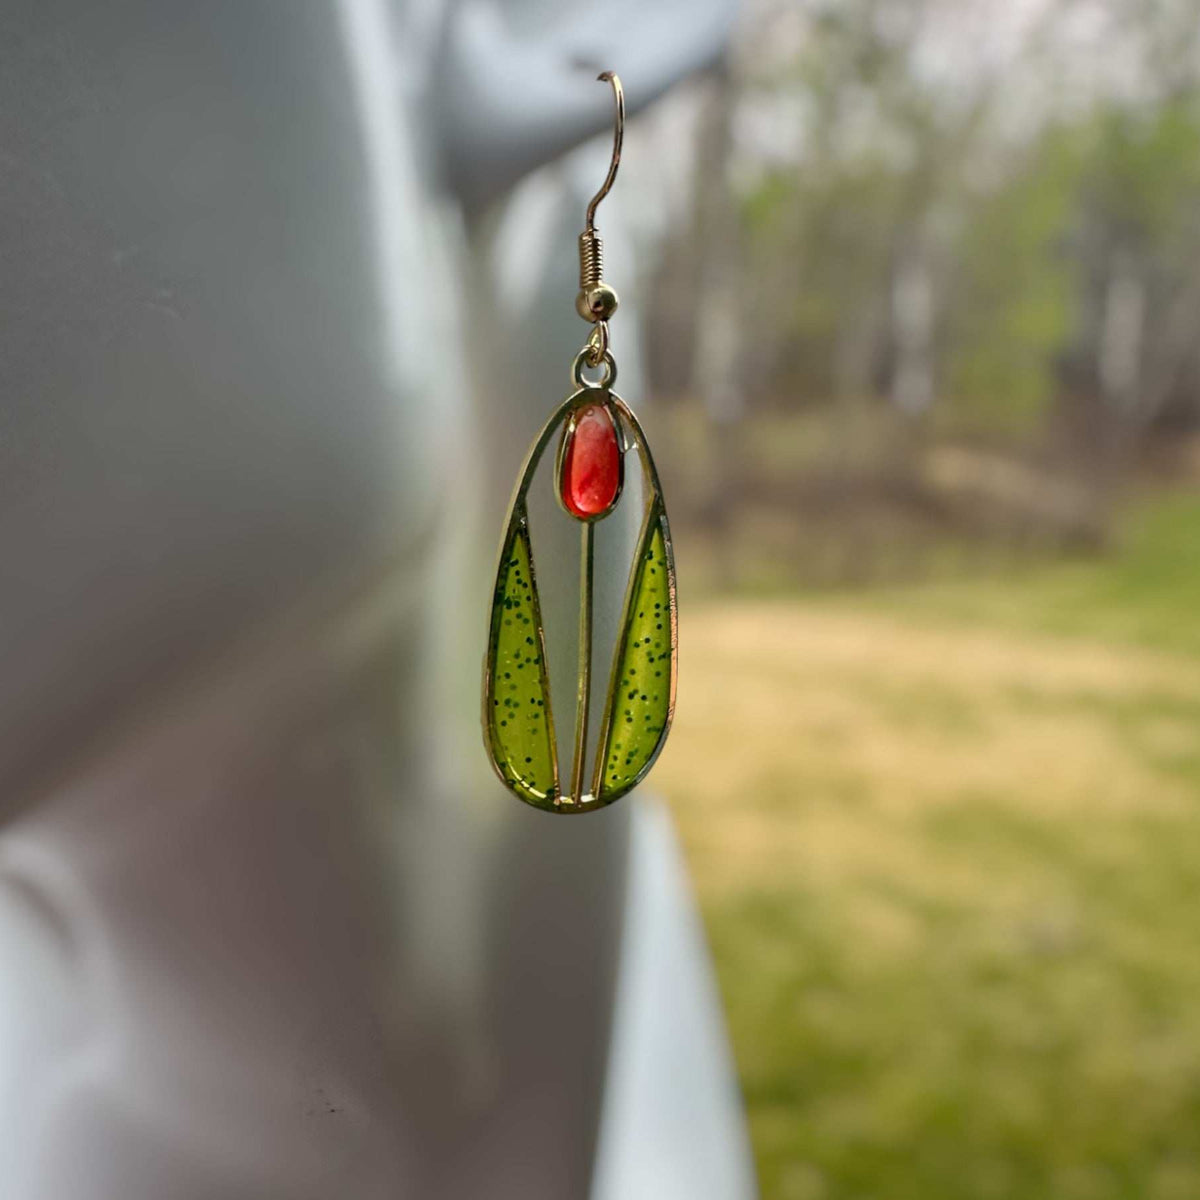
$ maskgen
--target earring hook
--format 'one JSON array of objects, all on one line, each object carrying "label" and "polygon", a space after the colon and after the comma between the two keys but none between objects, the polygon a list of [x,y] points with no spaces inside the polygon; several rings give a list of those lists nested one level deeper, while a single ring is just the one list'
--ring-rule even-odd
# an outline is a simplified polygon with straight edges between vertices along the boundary
[{"label": "earring hook", "polygon": [[623,142],[625,114],[624,92],[619,78],[613,71],[604,71],[597,77],[598,81],[610,83],[614,94],[615,112],[615,123],[613,149],[610,164],[606,178],[598,191],[588,204],[586,212],[586,232],[593,235],[595,229],[595,215],[598,205],[607,195],[613,186],[620,162]]},{"label": "earring hook", "polygon": [[615,107],[615,121],[613,151],[607,175],[601,187],[587,206],[585,230],[579,237],[580,289],[576,298],[576,309],[579,315],[596,326],[585,350],[591,365],[598,366],[608,352],[608,320],[618,308],[618,294],[603,281],[603,243],[595,227],[595,214],[598,206],[613,186],[620,163],[624,131],[624,94],[620,80],[614,72],[606,71],[598,76],[598,80],[610,83],[613,91]]}]

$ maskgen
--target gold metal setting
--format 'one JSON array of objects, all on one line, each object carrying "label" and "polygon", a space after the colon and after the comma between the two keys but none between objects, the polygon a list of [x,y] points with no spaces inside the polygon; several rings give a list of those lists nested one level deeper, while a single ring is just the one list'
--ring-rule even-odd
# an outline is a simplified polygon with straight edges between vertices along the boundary
[{"label": "gold metal setting", "polygon": [[[587,207],[584,232],[579,239],[580,283],[576,309],[594,327],[570,368],[574,390],[549,417],[528,451],[510,502],[501,543],[484,665],[483,720],[485,743],[496,772],[509,789],[532,806],[555,812],[585,812],[608,806],[638,784],[649,771],[665,743],[674,714],[677,677],[677,603],[673,547],[659,477],[639,420],[613,389],[618,371],[611,350],[608,320],[617,309],[617,293],[602,280],[603,247],[595,226],[596,208],[613,187],[621,157],[624,127],[624,95],[618,76],[608,71],[598,77],[612,86],[615,106],[614,146],[607,177]],[[542,623],[526,498],[549,443],[556,433],[560,435],[552,479],[561,510],[580,523],[578,657],[572,765],[565,792],[559,770]],[[624,490],[626,453],[636,451],[642,470],[644,508],[636,550],[631,565],[609,672],[596,752],[590,771],[586,760],[591,718],[595,555],[594,526],[615,510]],[[618,469],[614,495],[603,511],[583,516],[567,508],[562,492],[564,461],[582,409],[602,405],[611,420],[617,441]],[[599,379],[589,380],[583,371],[600,371]]]}]

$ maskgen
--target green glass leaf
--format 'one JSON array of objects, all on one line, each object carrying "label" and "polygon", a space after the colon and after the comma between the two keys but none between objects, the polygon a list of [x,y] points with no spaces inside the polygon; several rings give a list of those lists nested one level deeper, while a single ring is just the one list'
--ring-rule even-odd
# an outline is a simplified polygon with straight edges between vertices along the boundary
[{"label": "green glass leaf", "polygon": [[484,706],[492,760],[505,782],[524,799],[539,806],[553,807],[560,790],[539,600],[525,509],[522,505],[513,513],[498,570],[491,621]]},{"label": "green glass leaf", "polygon": [[626,617],[610,683],[610,699],[601,740],[603,757],[597,765],[596,799],[606,803],[633,787],[648,770],[666,737],[673,711],[676,639],[674,567],[662,508],[656,504],[651,512],[632,573],[632,583],[626,603]]}]

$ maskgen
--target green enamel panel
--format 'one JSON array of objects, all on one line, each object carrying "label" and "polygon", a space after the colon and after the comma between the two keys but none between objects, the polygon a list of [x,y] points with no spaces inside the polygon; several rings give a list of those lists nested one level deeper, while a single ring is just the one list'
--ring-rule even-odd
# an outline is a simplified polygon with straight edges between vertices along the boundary
[{"label": "green enamel panel", "polygon": [[492,616],[488,666],[489,684],[485,699],[493,760],[507,784],[533,803],[552,803],[558,793],[558,777],[539,603],[527,525],[523,510],[514,515],[498,573]]},{"label": "green enamel panel", "polygon": [[635,582],[630,596],[628,620],[612,686],[612,705],[606,724],[606,754],[599,798],[631,787],[644,772],[656,754],[671,718],[673,657],[673,569],[666,552],[661,516],[655,518],[640,551]]}]

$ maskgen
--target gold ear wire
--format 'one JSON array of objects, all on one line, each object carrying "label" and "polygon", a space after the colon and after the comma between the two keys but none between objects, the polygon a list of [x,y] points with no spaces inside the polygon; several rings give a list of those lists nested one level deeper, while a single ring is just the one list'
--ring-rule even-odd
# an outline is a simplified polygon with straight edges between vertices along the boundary
[{"label": "gold ear wire", "polygon": [[614,143],[609,169],[603,184],[589,203],[586,212],[586,233],[595,233],[595,213],[599,204],[610,192],[615,181],[621,158],[624,131],[625,111],[623,88],[618,76],[613,71],[605,71],[597,77],[598,81],[610,83],[614,92],[615,114]]},{"label": "gold ear wire", "polygon": [[624,131],[625,109],[623,87],[615,72],[605,71],[598,76],[599,81],[610,83],[614,94],[615,116],[613,150],[606,178],[587,206],[584,232],[579,236],[580,290],[576,299],[576,307],[580,316],[599,327],[599,338],[589,339],[589,347],[594,347],[589,359],[595,366],[602,358],[608,344],[607,321],[619,307],[617,293],[603,281],[603,245],[595,227],[596,208],[612,189],[620,163]]}]

